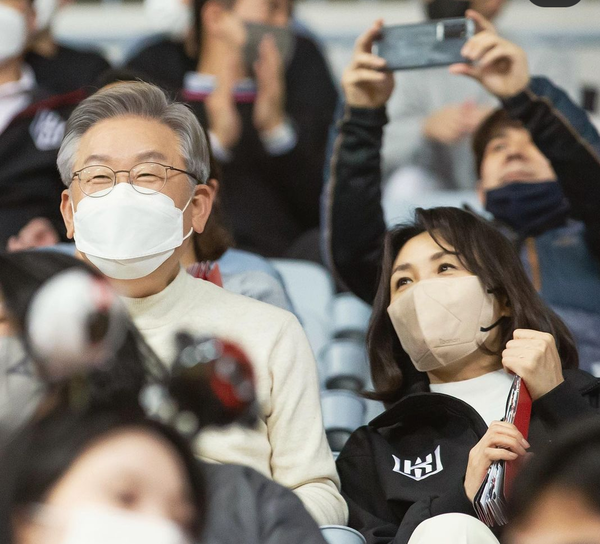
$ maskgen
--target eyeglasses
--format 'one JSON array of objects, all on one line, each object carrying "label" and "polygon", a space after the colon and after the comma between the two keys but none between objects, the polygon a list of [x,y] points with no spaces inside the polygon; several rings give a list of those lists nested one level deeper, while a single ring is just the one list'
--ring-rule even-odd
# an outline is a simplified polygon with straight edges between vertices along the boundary
[{"label": "eyeglasses", "polygon": [[129,182],[135,190],[142,194],[149,195],[155,194],[161,191],[167,183],[168,171],[174,171],[185,174],[201,184],[205,184],[190,172],[172,166],[151,162],[146,162],[135,165],[129,170],[114,171],[110,167],[103,165],[90,165],[73,173],[73,178],[77,177],[80,189],[85,195],[96,198],[102,197],[110,193],[116,184],[117,173],[127,173],[129,177]]}]

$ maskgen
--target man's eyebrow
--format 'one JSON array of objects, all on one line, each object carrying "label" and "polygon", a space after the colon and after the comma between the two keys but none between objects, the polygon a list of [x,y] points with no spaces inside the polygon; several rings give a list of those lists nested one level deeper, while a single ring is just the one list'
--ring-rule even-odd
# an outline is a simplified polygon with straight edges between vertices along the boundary
[{"label": "man's eyebrow", "polygon": [[108,156],[96,154],[92,154],[85,159],[84,164],[88,165],[91,164],[101,164],[106,162],[110,160]]},{"label": "man's eyebrow", "polygon": [[154,160],[163,161],[163,162],[167,160],[166,156],[161,153],[157,151],[150,151],[144,152],[136,155],[136,161],[150,161]]}]

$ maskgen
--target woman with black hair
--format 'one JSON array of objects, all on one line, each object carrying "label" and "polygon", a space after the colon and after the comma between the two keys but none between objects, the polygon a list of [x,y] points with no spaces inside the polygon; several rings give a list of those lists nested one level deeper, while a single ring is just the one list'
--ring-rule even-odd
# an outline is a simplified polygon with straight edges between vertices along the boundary
[{"label": "woman with black hair", "polygon": [[0,524],[3,544],[96,543],[124,544],[134,542],[149,544],[184,544],[196,541],[202,528],[205,510],[205,490],[201,472],[187,441],[171,428],[145,418],[141,412],[122,411],[117,407],[100,409],[92,407],[82,412],[60,409],[27,426],[7,447],[2,458],[0,510]]},{"label": "woman with black hair", "polygon": [[[584,416],[597,414],[600,380],[578,370],[578,356],[571,336],[561,320],[541,302],[525,273],[513,246],[499,231],[475,215],[456,208],[435,208],[427,210],[417,209],[414,222],[393,228],[386,236],[380,281],[367,337],[374,391],[370,396],[385,403],[388,411],[354,433],[337,459],[343,491],[350,507],[350,525],[363,533],[369,544],[406,543],[421,522],[442,514],[464,514],[469,523],[474,521],[473,499],[492,461],[514,460],[547,445],[557,429]],[[521,376],[534,400],[528,442],[512,424],[502,422],[513,373]],[[454,542],[446,533],[446,542]]]}]

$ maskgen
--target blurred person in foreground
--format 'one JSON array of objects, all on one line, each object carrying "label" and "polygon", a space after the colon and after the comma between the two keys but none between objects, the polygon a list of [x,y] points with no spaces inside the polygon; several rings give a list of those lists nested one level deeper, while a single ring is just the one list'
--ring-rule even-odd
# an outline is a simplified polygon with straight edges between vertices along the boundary
[{"label": "blurred person in foreground", "polygon": [[166,426],[145,418],[142,413],[121,412],[118,407],[110,408],[83,411],[57,410],[29,424],[6,448],[2,456],[2,496],[0,500],[0,515],[4,544],[43,544],[67,542],[143,542],[149,544],[190,544],[198,541],[206,511],[205,485],[189,444],[175,431]]},{"label": "blurred person in foreground", "polygon": [[[420,190],[473,190],[477,178],[469,142],[480,123],[498,103],[497,97],[475,82],[465,78],[458,78],[448,73],[445,67],[423,70],[401,71],[395,74],[396,90],[391,97],[388,106],[389,121],[384,130],[385,135],[382,152],[383,180],[391,182],[386,192],[391,198],[401,198],[409,192],[411,197],[417,198]],[[467,9],[472,9],[488,20],[497,22],[500,33],[517,44],[523,35],[513,36],[510,26],[502,23],[504,12],[520,9],[503,0],[418,0],[430,21],[453,17],[464,17]],[[534,73],[548,77],[576,99],[579,95],[575,84],[576,78],[573,55],[549,41],[536,45],[530,40],[525,48]]]},{"label": "blurred person in foreground", "polygon": [[60,199],[61,185],[56,166],[57,151],[63,136],[66,117],[82,96],[75,94],[50,97],[51,93],[39,86],[32,68],[23,60],[27,45],[35,33],[35,13],[30,0],[0,0],[0,249],[29,247],[33,245],[52,245],[61,239],[65,233],[57,209]]},{"label": "blurred person in foreground", "polygon": [[210,165],[208,143],[197,118],[185,105],[170,101],[162,90],[152,85],[140,82],[119,84],[102,90],[83,101],[70,116],[57,165],[67,189],[63,192],[61,208],[69,237],[73,237],[80,256],[103,273],[121,295],[139,331],[161,359],[167,364],[174,359],[174,346],[169,340],[181,329],[200,336],[215,336],[233,342],[246,352],[254,366],[261,416],[255,431],[234,427],[226,431],[204,432],[197,449],[203,458],[216,462],[245,464],[295,491],[319,524],[338,524],[346,521],[346,507],[339,493],[339,481],[323,428],[315,361],[302,328],[293,315],[279,308],[234,294],[188,275],[179,265],[194,232],[203,232],[212,208],[214,189],[209,182]]},{"label": "blurred person in foreground", "polygon": [[[271,257],[302,258],[321,261],[318,241],[319,203],[328,133],[337,102],[337,94],[327,63],[315,43],[307,37],[294,33],[280,6],[266,0],[194,0],[190,6],[193,11],[193,23],[183,42],[163,40],[149,46],[129,61],[128,66],[147,75],[152,81],[180,91],[209,132],[214,153],[223,167],[222,192],[223,209],[232,228],[237,247]],[[268,25],[249,28],[249,24]]]},{"label": "blurred person in foreground", "polygon": [[[475,63],[455,65],[449,69],[452,73],[470,76],[502,101],[503,107],[488,118],[474,137],[474,149],[479,171],[478,194],[484,206],[516,245],[528,275],[545,302],[563,318],[577,341],[582,368],[598,374],[594,364],[600,361],[600,343],[596,332],[600,327],[600,138],[584,111],[571,102],[565,93],[544,78],[530,76],[525,53],[522,49],[497,35],[491,23],[473,10],[467,13],[477,22],[479,31],[464,47],[463,54]],[[373,301],[385,227],[381,204],[381,173],[380,156],[383,128],[387,121],[385,106],[394,86],[393,74],[385,71],[385,61],[371,53],[371,44],[382,26],[380,21],[358,40],[353,61],[343,77],[347,106],[333,158],[327,196],[325,227],[326,244],[333,270],[350,289],[367,302]]]},{"label": "blurred person in foreground", "polygon": [[548,448],[531,459],[516,480],[512,497],[509,505],[514,521],[503,543],[508,544],[599,544],[600,539],[600,426],[597,421],[585,421],[557,437]]},{"label": "blurred person in foreground", "polygon": [[33,7],[35,11],[35,31],[29,43],[25,61],[33,70],[37,81],[40,86],[55,94],[62,94],[72,92],[92,84],[99,75],[111,67],[106,59],[99,53],[92,51],[87,51],[67,46],[57,41],[53,34],[52,26],[58,12],[74,2],[71,0],[33,0]]},{"label": "blurred person in foreground", "polygon": [[[62,273],[75,270],[84,273],[94,280],[106,281],[81,260],[53,252],[25,251],[0,256],[0,359],[2,366],[0,385],[5,404],[0,415],[0,443],[5,444],[32,420],[24,434],[27,438],[34,434],[33,443],[25,445],[20,438],[17,444],[35,450],[34,456],[25,455],[27,467],[18,458],[25,452],[11,444],[10,450],[18,452],[14,470],[5,470],[0,515],[2,528],[7,516],[36,494],[40,496],[52,482],[35,481],[25,499],[20,492],[28,478],[22,474],[41,469],[40,463],[53,451],[67,463],[78,447],[112,428],[115,432],[121,427],[141,425],[141,432],[157,430],[162,432],[165,427],[148,421],[141,412],[139,400],[146,384],[166,379],[165,369],[131,324],[124,342],[109,363],[99,368],[88,364],[75,381],[66,373],[62,380],[50,382],[40,374],[40,365],[46,366],[38,354],[34,362],[31,353],[31,337],[25,340],[25,331],[35,334],[27,325],[32,313],[32,302],[43,287]],[[199,474],[191,474],[192,479],[204,479],[206,495],[202,511],[206,518],[202,542],[225,544],[243,541],[254,544],[278,544],[282,542],[324,544],[319,529],[295,494],[250,468],[237,465],[198,463]],[[71,328],[80,311],[69,294],[61,315],[73,315],[70,321],[50,325],[78,338],[78,331]],[[98,480],[89,480],[85,498],[108,499],[97,486]],[[125,457],[109,465],[127,472],[132,469]],[[146,478],[144,466],[136,462],[138,483]],[[137,441],[130,436],[126,440],[132,458],[137,459],[131,449]],[[56,478],[66,466],[60,462],[53,468]],[[73,436],[60,445],[62,431]],[[136,496],[147,495],[143,489],[130,489]],[[98,476],[104,481],[112,476],[100,470]],[[168,477],[151,487],[159,491]],[[57,417],[50,415],[66,407],[66,413]],[[45,429],[39,437],[37,429]],[[167,438],[175,434],[169,430]],[[95,457],[107,459],[104,454]],[[47,472],[41,476],[53,476]]]}]

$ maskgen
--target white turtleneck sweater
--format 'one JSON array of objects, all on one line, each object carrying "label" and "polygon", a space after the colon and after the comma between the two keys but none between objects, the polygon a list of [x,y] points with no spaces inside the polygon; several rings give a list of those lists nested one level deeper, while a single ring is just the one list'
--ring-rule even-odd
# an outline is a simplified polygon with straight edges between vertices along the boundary
[{"label": "white turtleneck sweater", "polygon": [[124,298],[133,320],[149,344],[166,364],[170,364],[176,353],[174,338],[176,332],[183,331],[201,335],[212,335],[237,343],[246,353],[254,365],[258,398],[263,414],[255,431],[235,426],[227,429],[203,432],[197,446],[198,455],[207,461],[248,465],[296,492],[319,525],[347,523],[347,507],[339,492],[339,480],[323,428],[316,365],[305,334],[297,320],[291,313],[261,302],[231,293],[208,282],[191,277],[182,269],[173,282],[160,293],[146,298]]}]

